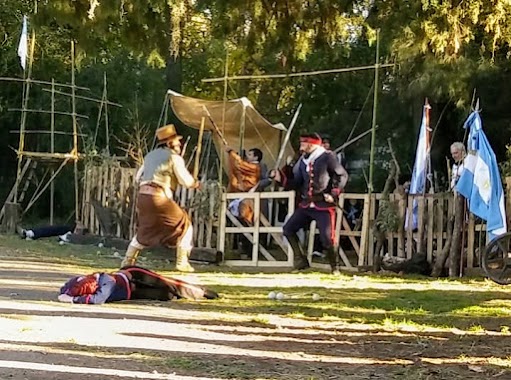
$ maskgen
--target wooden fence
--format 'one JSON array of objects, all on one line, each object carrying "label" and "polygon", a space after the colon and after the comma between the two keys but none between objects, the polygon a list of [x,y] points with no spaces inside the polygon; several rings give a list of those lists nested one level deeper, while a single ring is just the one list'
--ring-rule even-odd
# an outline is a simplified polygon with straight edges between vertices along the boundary
[{"label": "wooden fence", "polygon": [[[278,193],[264,192],[262,193],[235,193],[223,194],[220,214],[219,229],[220,238],[218,249],[224,252],[227,258],[226,263],[232,265],[251,266],[291,266],[293,261],[293,253],[283,241],[282,232],[282,222],[270,215],[268,219],[260,213],[261,203],[263,199],[272,200],[280,207],[288,206],[288,215],[292,213],[294,202],[294,192],[282,192]],[[396,194],[391,194],[389,202],[397,229],[386,233],[383,254],[405,258],[411,258],[413,253],[418,252],[425,253],[429,261],[433,261],[435,255],[442,250],[448,237],[447,229],[448,221],[454,210],[454,199],[451,193],[403,196]],[[339,252],[343,270],[355,270],[372,265],[376,244],[373,228],[382,204],[382,194],[366,194],[346,193],[341,195],[336,214],[336,239],[339,243]],[[470,268],[479,267],[479,253],[486,244],[485,224],[477,223],[474,216],[469,214],[463,236],[463,253],[464,267]],[[260,217],[255,219],[254,226],[248,227],[242,226],[230,211],[228,206],[231,201],[239,198],[253,200],[255,212]],[[232,253],[228,243],[230,235],[242,235],[249,238],[253,245],[252,256],[248,258]],[[313,221],[307,234],[303,239],[313,267],[328,267],[328,265],[317,263],[313,259],[315,236],[318,232]],[[261,241],[261,234],[269,234],[276,244],[267,246]],[[413,228],[412,219],[416,214],[417,228]],[[273,214],[279,214],[278,207],[273,207]],[[279,203],[277,199],[285,200],[285,204]]]},{"label": "wooden fence", "polygon": [[[194,243],[196,247],[216,248],[224,253],[226,263],[230,265],[289,267],[293,264],[293,254],[282,235],[283,218],[294,211],[294,192],[230,193],[221,193],[217,182],[208,182],[201,191],[180,189],[175,194],[175,200],[189,211],[194,227]],[[454,199],[450,192],[420,196],[402,196],[398,194],[390,194],[390,208],[397,222],[392,232],[387,232],[383,251],[386,255],[408,258],[415,252],[425,253],[430,261],[445,245],[447,238],[447,226],[454,209]],[[130,239],[135,234],[136,218],[136,201],[135,170],[105,165],[101,166],[91,166],[86,169],[83,188],[82,221],[91,233]],[[372,231],[382,204],[382,194],[343,193],[340,198],[337,210],[336,239],[339,243],[339,251],[343,269],[354,270],[372,265],[376,241]],[[479,253],[486,244],[486,227],[470,214],[464,226],[463,250],[464,268],[479,267]],[[231,201],[242,198],[253,200],[256,221],[253,226],[243,226],[228,208]],[[304,239],[310,259],[313,253],[316,230],[314,221]],[[239,253],[235,246],[240,237],[246,238],[252,245],[252,254],[247,257]],[[418,227],[414,230],[411,223],[406,223],[407,219],[411,221],[415,212]],[[269,204],[265,213],[261,213],[261,204]],[[319,264],[313,262],[313,266],[324,266]]]},{"label": "wooden fence", "polygon": [[[82,223],[88,228],[90,233],[105,236],[117,237],[130,240],[136,232],[136,203],[138,187],[135,181],[136,169],[128,168],[123,168],[117,165],[106,164],[99,166],[88,166],[85,171],[83,186],[82,207]],[[214,182],[207,182],[200,192],[194,190],[179,188],[174,195],[175,200],[183,207],[189,211],[194,227],[194,241],[196,247],[216,248],[216,230],[220,199],[218,183]]]},{"label": "wooden fence", "polygon": [[83,184],[81,221],[90,233],[105,236],[112,236],[122,238],[129,239],[133,236],[136,217],[136,194],[137,188],[135,181],[136,169],[128,168],[124,168],[110,163],[106,163],[100,166],[88,165],[85,170]]}]

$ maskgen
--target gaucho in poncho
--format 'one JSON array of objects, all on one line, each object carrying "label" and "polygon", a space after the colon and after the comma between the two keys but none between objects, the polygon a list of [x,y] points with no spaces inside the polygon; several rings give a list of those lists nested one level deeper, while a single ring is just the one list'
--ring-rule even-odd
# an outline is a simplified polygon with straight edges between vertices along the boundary
[{"label": "gaucho in poncho", "polygon": [[200,188],[200,183],[196,181],[187,169],[184,160],[181,155],[181,136],[176,133],[175,126],[171,124],[157,129],[156,134],[159,142],[157,148],[147,154],[144,158],[144,163],[137,173],[137,179],[141,179],[138,198],[138,227],[136,236],[131,241],[124,258],[122,266],[135,264],[140,251],[146,247],[161,245],[167,247],[177,247],[176,262],[176,270],[184,272],[193,272],[194,268],[190,265],[188,260],[192,247],[193,232],[190,217],[173,199],[173,193],[179,185],[189,188]]}]

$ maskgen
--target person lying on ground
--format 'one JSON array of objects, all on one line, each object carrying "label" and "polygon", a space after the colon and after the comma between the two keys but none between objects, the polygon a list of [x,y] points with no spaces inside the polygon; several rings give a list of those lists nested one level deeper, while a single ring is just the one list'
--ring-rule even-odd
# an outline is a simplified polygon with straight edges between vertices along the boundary
[{"label": "person lying on ground", "polygon": [[215,299],[220,297],[217,293],[202,286],[191,284],[181,280],[162,276],[157,273],[139,266],[126,266],[117,271],[112,273],[98,272],[86,275],[76,276],[67,281],[61,288],[58,298],[60,302],[88,304],[102,304],[108,302],[139,299],[166,301],[183,298],[195,300],[204,299]]},{"label": "person lying on ground", "polygon": [[20,226],[17,227],[17,232],[19,236],[23,239],[30,240],[35,240],[40,238],[44,238],[58,236],[59,240],[68,241],[69,239],[69,235],[74,233],[78,234],[82,234],[86,232],[86,228],[80,223],[76,223],[69,225],[50,225],[38,227],[37,228],[25,229]]}]

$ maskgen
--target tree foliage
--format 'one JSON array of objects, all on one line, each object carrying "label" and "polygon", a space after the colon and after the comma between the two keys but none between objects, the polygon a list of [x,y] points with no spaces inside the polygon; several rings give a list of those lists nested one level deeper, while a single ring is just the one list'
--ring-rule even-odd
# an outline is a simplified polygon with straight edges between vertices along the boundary
[{"label": "tree foliage", "polygon": [[[23,0],[0,0],[0,31],[3,38],[0,47],[0,77],[22,76],[16,53],[22,15],[30,14],[31,27],[38,31],[33,77],[70,83],[70,40],[76,42],[77,83],[91,88],[91,95],[101,97],[105,71],[107,75],[109,99],[124,105],[122,109],[111,108],[110,133],[117,136],[135,124],[156,128],[165,91],[169,87],[191,96],[213,99],[223,99],[223,83],[204,83],[201,79],[224,76],[226,66],[229,75],[281,74],[370,65],[375,61],[376,30],[380,30],[380,62],[395,63],[394,68],[381,70],[377,113],[378,161],[384,169],[386,138],[399,141],[398,159],[411,166],[424,98],[428,97],[432,107],[432,125],[438,122],[433,153],[438,168],[444,165],[449,143],[454,139],[462,139],[464,134],[460,127],[471,106],[474,90],[481,99],[485,127],[497,153],[504,154],[507,141],[511,133],[508,83],[511,33],[510,2],[502,0],[461,1],[347,0],[250,0],[73,0],[41,0],[36,2]],[[310,130],[329,134],[335,146],[343,143],[357,124],[356,134],[370,127],[373,107],[372,101],[373,69],[335,74],[266,80],[230,81],[227,89],[229,98],[247,96],[263,115],[272,121],[288,122],[299,103],[304,104],[295,132]],[[0,121],[5,125],[17,125],[19,115],[2,111],[21,103],[19,84],[5,82],[0,91]],[[82,120],[80,126],[86,135],[95,133],[98,104],[80,103],[79,112],[90,115],[90,121]],[[369,141],[367,137],[346,150],[349,158],[368,159]],[[34,91],[33,107],[49,108],[48,94]],[[44,116],[30,118],[30,123],[48,123]],[[385,170],[377,170],[380,188],[385,178]],[[16,147],[16,136],[10,136],[4,140]],[[69,99],[60,99],[59,107],[69,106]],[[59,119],[61,128],[69,128],[69,121]],[[100,133],[97,142],[104,145],[105,137]],[[439,116],[444,107],[446,111],[440,121]]]}]

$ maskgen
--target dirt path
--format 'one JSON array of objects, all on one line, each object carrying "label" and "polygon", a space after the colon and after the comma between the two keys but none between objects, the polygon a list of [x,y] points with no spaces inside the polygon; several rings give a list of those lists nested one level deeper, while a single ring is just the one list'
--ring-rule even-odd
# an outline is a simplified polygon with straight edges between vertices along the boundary
[{"label": "dirt path", "polygon": [[[511,373],[498,359],[507,360],[510,354],[511,341],[509,336],[439,331],[388,331],[368,325],[333,321],[320,322],[298,316],[291,318],[271,314],[254,314],[232,307],[227,313],[228,299],[221,310],[216,310],[215,303],[209,301],[199,302],[181,301],[165,303],[118,303],[99,306],[59,304],[56,300],[56,289],[74,273],[68,265],[43,263],[35,259],[17,259],[5,251],[0,262],[0,379],[107,379],[126,378],[193,380],[202,379],[308,379],[479,379],[483,378],[510,379]],[[198,281],[208,282],[207,274],[193,277]]]}]

